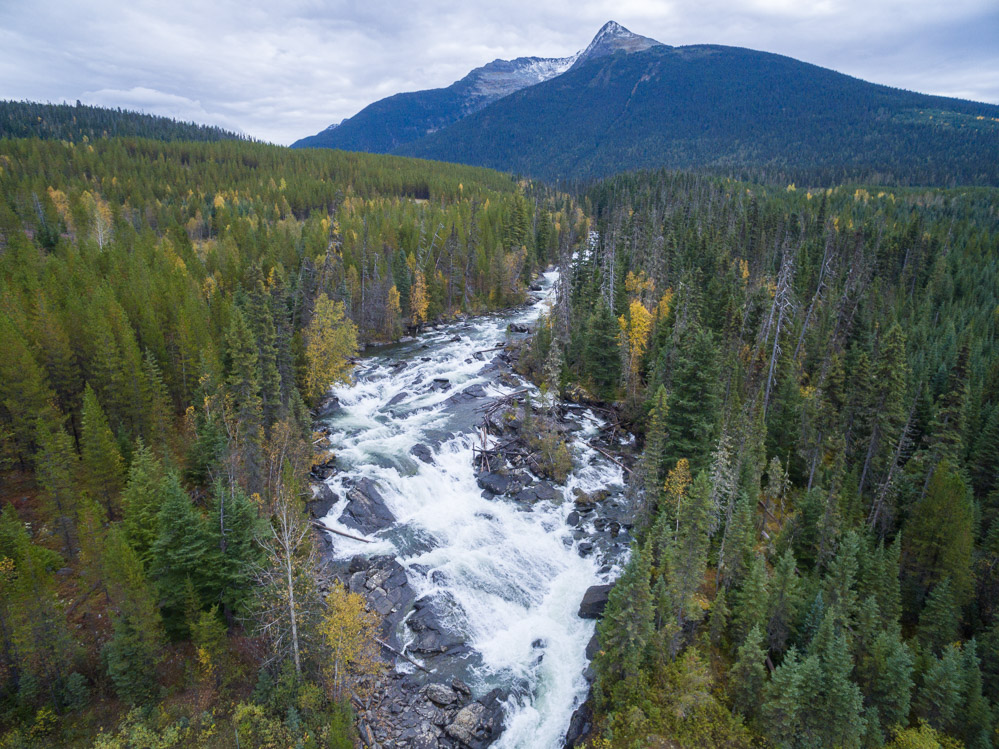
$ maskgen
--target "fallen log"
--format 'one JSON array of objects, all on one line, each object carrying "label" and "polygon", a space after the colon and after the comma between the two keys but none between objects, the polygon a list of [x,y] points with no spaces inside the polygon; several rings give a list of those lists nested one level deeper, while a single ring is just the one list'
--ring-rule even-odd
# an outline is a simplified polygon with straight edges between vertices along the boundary
[{"label": "fallen log", "polygon": [[433,672],[403,652],[393,647],[379,638],[375,637],[374,640],[381,646],[399,657],[403,658],[410,663],[428,674],[432,674]]},{"label": "fallen log", "polygon": [[330,527],[312,520],[312,524],[319,529],[333,533],[350,539],[367,543],[373,543],[372,540],[350,534]]},{"label": "fallen log", "polygon": [[586,443],[602,455],[617,465],[630,474],[633,470],[625,465],[610,453],[592,442]]}]

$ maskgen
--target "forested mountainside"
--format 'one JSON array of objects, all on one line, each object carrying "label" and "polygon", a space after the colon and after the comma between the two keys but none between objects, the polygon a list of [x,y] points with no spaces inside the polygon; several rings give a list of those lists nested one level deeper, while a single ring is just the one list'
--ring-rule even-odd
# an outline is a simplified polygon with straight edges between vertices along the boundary
[{"label": "forested mountainside", "polygon": [[913,93],[870,83],[783,56],[733,47],[707,45],[683,47],[655,46],[643,51],[596,58],[545,82],[520,90],[457,122],[394,151],[399,154],[486,166],[552,180],[602,177],[628,169],[663,167],[697,170],[785,185],[791,183],[829,186],[846,182],[905,185],[999,184],[999,106]]},{"label": "forested mountainside", "polygon": [[993,747],[999,698],[999,576],[999,216],[996,190],[770,189],[659,170],[598,182],[587,194],[595,232],[589,251],[559,257],[565,288],[536,339],[530,367],[554,391],[621,402],[622,413],[645,434],[642,460],[631,480],[641,507],[631,559],[613,590],[601,623],[592,703],[596,727],[593,746],[968,747]]},{"label": "forested mountainside", "polygon": [[356,114],[313,135],[301,139],[292,144],[293,148],[320,147],[377,153],[389,153],[404,145],[444,128],[466,116],[513,92],[559,75],[570,68],[587,60],[615,53],[642,50],[659,42],[635,34],[611,20],[601,28],[587,47],[574,55],[562,58],[522,57],[512,60],[495,60],[474,70],[448,87],[396,94],[373,103]]},{"label": "forested mountainside", "polygon": [[89,143],[31,139],[0,140],[0,486],[0,746],[235,746],[332,746],[354,746],[346,681],[368,659],[372,622],[359,597],[338,589],[320,606],[315,552],[302,498],[313,457],[310,412],[331,384],[350,379],[350,359],[364,341],[393,339],[428,320],[519,303],[532,268],[549,263],[581,214],[571,204],[489,170],[361,154],[301,152],[246,142],[172,143],[130,138],[100,138]]},{"label": "forested mountainside", "polygon": [[21,138],[34,137],[78,142],[100,138],[133,136],[168,141],[200,141],[247,140],[246,136],[227,131],[220,127],[179,121],[169,118],[125,110],[83,105],[53,104],[24,101],[0,101],[0,138]]}]

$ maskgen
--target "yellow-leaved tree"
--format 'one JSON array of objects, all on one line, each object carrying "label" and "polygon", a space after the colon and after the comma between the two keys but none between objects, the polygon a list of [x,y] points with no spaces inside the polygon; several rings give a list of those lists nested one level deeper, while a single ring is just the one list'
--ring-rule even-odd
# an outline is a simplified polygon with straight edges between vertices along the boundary
[{"label": "yellow-leaved tree", "polygon": [[315,404],[331,385],[349,383],[352,366],[351,358],[358,352],[357,329],[354,323],[346,317],[343,303],[330,300],[324,292],[316,301],[313,316],[306,330],[306,399]]},{"label": "yellow-leaved tree", "polygon": [[347,591],[341,584],[337,583],[327,599],[327,610],[320,627],[324,643],[328,649],[326,673],[330,695],[335,702],[343,699],[348,691],[361,694],[365,693],[364,684],[374,682],[367,677],[373,677],[385,666],[378,657],[377,632],[380,618],[375,612],[367,610],[364,596]]},{"label": "yellow-leaved tree", "polygon": [[429,300],[425,276],[422,271],[416,271],[414,275],[414,282],[411,288],[410,294],[411,320],[412,325],[417,326],[426,321],[429,304]]},{"label": "yellow-leaved tree", "polygon": [[653,325],[653,319],[651,314],[639,299],[633,299],[630,305],[628,317],[622,315],[619,319],[619,324],[624,335],[624,347],[626,356],[628,388],[629,396],[635,397],[641,377],[641,369],[642,359],[647,348]]}]

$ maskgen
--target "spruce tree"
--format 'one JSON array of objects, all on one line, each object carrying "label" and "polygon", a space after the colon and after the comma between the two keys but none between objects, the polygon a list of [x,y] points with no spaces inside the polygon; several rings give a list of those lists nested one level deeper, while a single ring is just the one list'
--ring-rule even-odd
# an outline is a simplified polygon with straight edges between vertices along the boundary
[{"label": "spruce tree", "polygon": [[214,551],[204,517],[196,510],[175,473],[169,473],[164,485],[161,505],[157,518],[158,533],[152,547],[150,574],[157,587],[165,625],[169,634],[176,638],[185,635],[185,586],[189,578],[203,603],[211,601],[216,593],[212,585],[212,569],[210,565]]},{"label": "spruce tree", "polygon": [[743,643],[738,650],[735,662],[728,674],[729,686],[728,692],[732,700],[733,709],[747,719],[751,719],[756,715],[767,680],[766,662],[767,654],[763,646],[764,637],[759,625],[753,625]]},{"label": "spruce tree", "polygon": [[626,705],[643,688],[646,650],[653,633],[653,602],[650,587],[650,554],[636,546],[628,563],[609,595],[607,605],[598,627],[601,652],[596,660],[598,701],[609,713]]},{"label": "spruce tree", "polygon": [[947,646],[958,641],[960,626],[960,610],[955,601],[949,579],[944,579],[933,588],[919,617],[917,639],[923,651],[939,657]]},{"label": "spruce tree", "polygon": [[710,455],[715,443],[720,413],[719,370],[716,345],[710,332],[696,324],[691,324],[681,332],[674,358],[666,421],[666,441],[664,449],[665,465],[674,465],[680,458],[687,458],[693,474],[710,467]]},{"label": "spruce tree", "polygon": [[81,448],[83,466],[91,496],[102,504],[106,511],[109,520],[116,520],[120,515],[120,494],[124,486],[125,478],[125,469],[121,454],[103,411],[92,388],[88,384],[85,389],[83,399]]},{"label": "spruce tree", "polygon": [[585,339],[583,360],[585,375],[591,384],[595,395],[602,398],[612,398],[616,391],[621,377],[621,357],[618,343],[619,329],[616,319],[600,296],[588,321]]}]

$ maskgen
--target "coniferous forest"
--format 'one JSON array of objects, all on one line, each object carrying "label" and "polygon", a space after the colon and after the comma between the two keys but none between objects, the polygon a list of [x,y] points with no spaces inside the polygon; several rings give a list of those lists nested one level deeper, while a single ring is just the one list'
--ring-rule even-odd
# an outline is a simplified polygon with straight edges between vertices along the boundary
[{"label": "coniferous forest", "polygon": [[635,436],[638,459],[628,477],[635,539],[599,622],[586,747],[993,747],[999,738],[999,191],[989,187],[796,186],[664,170],[623,174],[583,185],[572,195],[490,170],[390,156],[274,147],[212,131],[121,131],[132,115],[92,113],[0,139],[0,747],[353,747],[362,681],[382,668],[371,641],[379,621],[357,593],[319,588],[319,553],[306,508],[314,451],[313,418],[331,384],[346,384],[364,345],[397,341],[430,324],[518,306],[539,271],[559,270],[555,300],[524,349],[519,365],[547,394],[607,409]]}]

